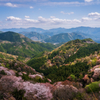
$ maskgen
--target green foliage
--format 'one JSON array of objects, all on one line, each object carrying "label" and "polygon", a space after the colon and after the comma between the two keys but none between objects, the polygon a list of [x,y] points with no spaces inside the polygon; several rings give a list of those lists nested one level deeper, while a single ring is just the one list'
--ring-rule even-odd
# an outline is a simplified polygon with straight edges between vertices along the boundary
[{"label": "green foliage", "polygon": [[37,54],[34,54],[32,58],[36,58],[41,57],[44,55],[45,51],[41,52]]},{"label": "green foliage", "polygon": [[83,39],[82,42],[87,42],[87,41],[91,42],[95,42],[90,38],[86,38],[88,39]]},{"label": "green foliage", "polygon": [[0,54],[0,58],[4,58],[3,54]]},{"label": "green foliage", "polygon": [[40,58],[35,58],[34,60],[34,58],[27,62],[27,65],[31,66],[33,68],[37,71],[40,72],[40,68],[45,62],[46,58],[44,57]]},{"label": "green foliage", "polygon": [[0,70],[0,74],[5,75],[7,75],[3,69],[1,72]]},{"label": "green foliage", "polygon": [[31,79],[29,78],[28,74],[24,74],[23,73],[22,78],[24,81],[29,80]]},{"label": "green foliage", "polygon": [[12,92],[12,94],[16,99],[17,100],[26,100],[26,98],[24,96],[25,91],[24,90],[20,90],[16,89]]},{"label": "green foliage", "polygon": [[88,93],[95,92],[96,92],[100,91],[100,81],[96,82],[93,82],[88,85],[87,84],[85,88]]},{"label": "green foliage", "polygon": [[20,56],[21,57],[32,57],[32,56],[44,51],[49,51],[53,50],[56,46],[55,46],[51,44],[41,43],[36,43],[38,42],[34,43],[33,42],[31,43],[28,42],[24,43],[20,43],[22,42],[18,43],[14,42],[15,43],[6,43],[2,44],[1,42],[0,47],[1,45],[0,51],[3,52],[11,54]]},{"label": "green foliage", "polygon": [[[27,64],[35,69],[36,69],[36,71],[43,73],[46,77],[52,80],[52,83],[59,81],[63,81],[67,79],[68,76],[69,78],[70,74],[73,80],[82,79],[85,74],[85,72],[86,74],[89,68],[89,65],[87,65],[87,62],[79,63],[81,62],[75,62],[75,64],[73,61],[77,58],[85,57],[86,56],[90,55],[90,54],[100,50],[100,44],[95,43],[90,39],[81,40],[77,39],[76,40],[70,41],[69,42],[64,44],[60,47],[54,50],[53,51],[53,52],[48,54],[44,59],[44,57],[38,58],[33,59],[28,62]],[[68,62],[73,62],[73,63],[70,64],[72,65],[66,66],[65,67],[65,63],[70,63]],[[49,60],[51,64],[52,62],[52,66],[49,66],[48,62]],[[91,43],[92,41],[93,43]],[[88,42],[90,43],[87,43]]]},{"label": "green foliage", "polygon": [[10,65],[7,63],[6,62],[6,66],[8,69]]},{"label": "green foliage", "polygon": [[63,86],[58,88],[54,91],[53,96],[54,94],[54,100],[73,100],[73,98],[75,98],[77,94],[77,92],[74,92],[76,91],[69,86]]},{"label": "green foliage", "polygon": [[0,40],[4,40],[14,42],[22,42],[22,39],[21,39],[19,34],[18,33],[10,32],[11,31],[0,34]]},{"label": "green foliage", "polygon": [[[87,71],[88,71],[89,67],[86,63],[77,63],[74,65],[64,66],[64,65],[61,67],[57,67],[56,65],[52,67],[48,68],[44,70],[41,70],[40,68],[43,64],[45,61],[45,57],[44,59],[42,58],[40,59],[34,59],[29,63],[28,61],[28,64],[32,66],[32,67],[36,69],[36,71],[43,73],[44,73],[44,75],[48,78],[52,80],[52,83],[59,81],[63,81],[67,79],[68,76],[69,78],[70,74],[74,79],[76,77],[77,78],[81,78],[79,77],[81,72],[82,76],[83,79],[83,77]],[[35,65],[34,63],[35,61]],[[75,74],[75,77],[74,76]]]},{"label": "green foliage", "polygon": [[48,82],[47,78],[40,79],[42,78],[38,76],[37,76],[33,79],[32,80],[36,82],[43,83]]},{"label": "green foliage", "polygon": [[98,59],[95,58],[93,59],[92,60],[92,66],[95,66],[97,61],[96,60]]},{"label": "green foliage", "polygon": [[91,44],[86,47],[81,47],[77,52],[77,53],[71,56],[67,59],[66,58],[65,63],[73,62],[76,58],[79,58],[89,56],[92,52],[92,55],[95,51],[99,51],[100,49],[100,44]]},{"label": "green foliage", "polygon": [[34,74],[34,71],[30,68],[32,67],[30,67],[25,64],[21,62],[15,61],[16,60],[12,61],[7,61],[2,59],[2,60],[0,58],[1,63],[2,61],[1,65],[2,66],[4,66],[10,69],[15,70],[19,72],[24,72]]},{"label": "green foliage", "polygon": [[77,100],[85,100],[85,98],[83,94],[83,93],[78,92],[74,99]]},{"label": "green foliage", "polygon": [[63,66],[58,68],[55,66],[48,69],[44,71],[43,72],[45,76],[52,80],[52,82],[63,81],[67,79],[68,76],[69,78],[70,74],[76,75],[74,76],[77,78],[79,78],[81,72],[83,76],[84,76],[87,71],[88,71],[89,67],[86,63],[76,63],[75,65]]},{"label": "green foliage", "polygon": [[71,80],[75,80],[76,79],[75,75],[72,74],[69,76],[73,79]]},{"label": "green foliage", "polygon": [[52,54],[48,55],[48,59],[51,59],[57,55],[58,55],[59,51],[54,51]]},{"label": "green foliage", "polygon": [[0,93],[0,100],[4,100],[4,98],[2,97],[4,97],[2,93]]},{"label": "green foliage", "polygon": [[17,60],[20,61],[26,60],[25,59],[25,57],[19,56],[18,56]]},{"label": "green foliage", "polygon": [[[21,36],[20,34],[12,32],[3,32],[5,33],[1,33],[0,36],[0,40],[2,40],[0,46],[0,51],[3,52],[11,54],[20,56],[20,57],[24,57],[23,59],[26,57],[32,57],[32,56],[44,51],[49,51],[53,50],[56,46],[52,44],[48,43],[33,42],[33,41],[28,38],[24,36]],[[9,41],[5,43],[6,42],[2,43],[2,41]],[[22,60],[19,58],[18,58],[18,60]],[[3,57],[1,54],[0,56]]]},{"label": "green foliage", "polygon": [[[42,78],[38,76],[34,77],[36,78],[31,78],[30,79],[29,74],[23,74],[22,77],[23,80],[26,81],[30,81],[42,83],[48,82],[47,78],[40,79]],[[17,76],[19,76],[17,72],[16,75]]]}]

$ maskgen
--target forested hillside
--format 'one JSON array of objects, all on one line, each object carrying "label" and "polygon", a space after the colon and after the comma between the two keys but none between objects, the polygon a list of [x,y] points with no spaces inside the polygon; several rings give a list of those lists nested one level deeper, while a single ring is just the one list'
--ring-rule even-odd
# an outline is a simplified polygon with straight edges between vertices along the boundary
[{"label": "forested hillside", "polygon": [[30,57],[30,58],[39,53],[45,51],[49,51],[53,50],[56,46],[52,44],[48,43],[45,43],[35,42],[28,38],[23,35],[17,33],[11,32],[3,32],[5,33],[0,33],[0,51],[3,52],[11,54],[16,55],[23,57]]},{"label": "forested hillside", "polygon": [[99,96],[100,86],[99,88],[100,80],[100,71],[99,73],[100,65],[100,44],[95,43],[94,41],[90,39],[86,39],[82,40],[77,39],[77,40],[70,41],[64,44],[50,52],[45,51],[38,53],[39,54],[32,56],[34,57],[25,64],[27,62],[20,62],[19,60],[19,56],[17,56],[1,52],[0,53],[0,100],[4,100],[5,98],[8,100],[59,100],[98,100]]},{"label": "forested hillside", "polygon": [[77,78],[81,77],[80,75],[84,76],[87,71],[88,71],[90,67],[87,63],[83,62],[77,62],[76,60],[76,64],[74,61],[77,59],[80,59],[95,53],[95,51],[99,52],[100,48],[100,44],[95,43],[94,41],[90,39],[86,39],[82,40],[76,39],[78,40],[74,40],[64,44],[58,48],[57,48],[51,52],[42,56],[43,57],[35,58],[34,58],[27,62],[27,64],[34,68],[38,71],[44,73],[44,75],[45,75],[53,81],[51,82],[62,81],[63,81],[72,74],[74,74]]}]

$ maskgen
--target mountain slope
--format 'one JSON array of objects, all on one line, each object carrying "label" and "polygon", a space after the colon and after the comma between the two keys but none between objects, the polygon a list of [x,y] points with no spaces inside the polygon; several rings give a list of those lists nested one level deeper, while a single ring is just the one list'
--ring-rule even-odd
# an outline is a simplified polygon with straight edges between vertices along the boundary
[{"label": "mountain slope", "polygon": [[[76,39],[77,40],[70,41],[64,44],[52,51],[47,54],[45,54],[41,57],[37,58],[34,58],[27,62],[27,64],[35,69],[36,69],[36,71],[44,73],[44,75],[45,75],[52,80],[52,82],[60,81],[64,81],[69,75],[73,74],[78,77],[80,74],[81,72],[83,76],[84,74],[84,73],[88,71],[89,67],[90,66],[86,64],[88,63],[83,62],[79,62],[75,63],[74,60],[79,59],[81,59],[83,57],[89,56],[91,53],[94,54],[96,50],[98,53],[100,49],[100,44],[95,43],[92,39],[86,39],[82,40]],[[58,77],[59,75],[59,79]],[[76,71],[73,71],[74,70]]]},{"label": "mountain slope", "polygon": [[5,33],[1,33],[0,36],[0,51],[3,52],[16,55],[24,57],[32,57],[32,56],[37,54],[41,52],[46,50],[47,51],[53,50],[55,47],[55,46],[49,43],[43,43],[35,42],[28,38],[24,36],[14,32],[3,32]]},{"label": "mountain slope", "polygon": [[20,34],[22,34],[27,37],[35,41],[41,41],[49,37],[46,35],[41,34],[36,32],[20,32]]},{"label": "mountain slope", "polygon": [[14,42],[30,42],[33,41],[29,39],[25,37],[25,36],[14,32],[8,31],[9,32],[4,32],[0,34],[0,40]]},{"label": "mountain slope", "polygon": [[[57,48],[48,54],[47,52],[44,52],[42,58],[41,57],[37,58],[31,60],[30,63],[33,67],[38,67],[42,73],[37,72],[37,71],[29,66],[21,62],[17,61],[16,62],[14,58],[14,61],[9,60],[5,60],[1,58],[0,59],[0,100],[5,100],[3,99],[10,100],[58,100],[93,100],[99,100],[99,96],[100,86],[99,87],[100,81],[100,73],[97,69],[100,69],[100,51],[100,44],[95,43],[93,40],[89,39],[81,40],[77,39],[64,44],[58,48]],[[91,51],[90,45],[92,47],[93,45],[93,51],[97,50],[95,53],[83,58],[75,59],[74,62],[71,62],[67,64],[64,64],[63,61],[64,54],[70,54],[71,51],[73,56],[75,54],[77,54],[81,47],[88,48],[86,49]],[[11,55],[7,54],[7,59],[11,59],[9,57],[14,55]],[[3,53],[4,57],[6,54],[4,53]],[[99,47],[99,48],[94,47],[96,46]],[[59,67],[59,62],[61,63]],[[54,83],[55,84],[50,84],[50,83]],[[98,71],[98,75],[97,72],[97,70]]]},{"label": "mountain slope", "polygon": [[85,37],[79,34],[72,32],[74,33],[63,33],[56,35],[53,36],[44,40],[45,42],[56,43],[60,43],[65,42],[63,43],[70,41],[71,40],[80,39],[84,39]]},{"label": "mountain slope", "polygon": [[[50,66],[54,66],[54,65],[58,66],[58,67],[63,65],[64,63],[65,65],[65,61],[70,58],[70,57],[74,55],[83,47],[84,47],[83,50],[86,46],[88,49],[88,46],[92,47],[93,46],[97,46],[99,45],[92,40],[93,39],[87,39],[83,40],[75,39],[77,40],[70,41],[53,50],[47,54],[43,55],[43,59],[42,60],[40,56],[37,60],[36,58],[36,62],[35,60],[34,58],[29,61],[28,63],[31,67],[31,64],[33,68],[34,66],[39,72],[39,67],[43,68],[41,69],[49,68]],[[37,61],[38,63],[38,59],[43,61],[41,64],[39,63],[41,66],[37,65],[36,67],[36,63],[38,64]],[[95,51],[94,49],[93,51]],[[83,52],[84,54],[84,51]]]}]

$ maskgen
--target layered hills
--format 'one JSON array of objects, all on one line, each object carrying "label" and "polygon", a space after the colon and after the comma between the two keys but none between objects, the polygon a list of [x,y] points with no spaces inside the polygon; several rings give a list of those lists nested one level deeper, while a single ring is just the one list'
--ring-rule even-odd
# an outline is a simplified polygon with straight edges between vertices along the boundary
[{"label": "layered hills", "polygon": [[20,32],[20,34],[22,34],[27,37],[31,39],[31,40],[38,41],[42,41],[50,36],[45,35],[35,32]]},{"label": "layered hills", "polygon": [[79,39],[85,39],[86,37],[74,32],[72,33],[64,33],[58,34],[44,40],[45,42],[56,43],[64,43],[72,40]]},{"label": "layered hills", "polygon": [[[82,40],[76,39],[77,40],[70,41],[64,44],[52,51],[47,54],[45,54],[41,57],[37,58],[34,58],[27,62],[28,65],[33,67],[34,68],[38,71],[43,73],[54,82],[58,81],[62,81],[67,80],[65,79],[71,75],[69,74],[75,74],[76,78],[77,76],[77,79],[80,74],[81,73],[83,77],[84,75],[84,71],[86,71],[86,73],[89,68],[88,64],[87,64],[83,62],[78,62],[77,60],[76,64],[74,61],[77,59],[80,59],[95,53],[95,51],[99,52],[100,48],[100,44],[95,43],[92,39],[86,39]],[[77,67],[76,69],[74,68]]]},{"label": "layered hills", "polygon": [[11,54],[16,55],[23,57],[32,57],[32,56],[37,54],[43,51],[49,51],[54,49],[55,47],[56,46],[49,43],[45,43],[35,42],[28,38],[23,35],[13,32],[9,32],[11,31],[7,32],[0,33],[0,51],[3,52]]},{"label": "layered hills", "polygon": [[56,35],[62,33],[73,33],[74,32],[79,33],[79,34],[88,38],[91,38],[95,41],[99,43],[100,41],[99,42],[100,38],[98,37],[100,37],[99,33],[100,35],[100,28],[85,27],[79,27],[67,29],[65,28],[57,28],[46,30],[39,28],[31,27],[29,28],[18,28],[6,29],[2,29],[0,30],[5,32],[6,31],[12,31],[20,33],[22,32],[24,35],[24,32],[29,32],[27,33],[34,32],[39,33],[45,36],[46,35],[47,36],[51,36]]}]

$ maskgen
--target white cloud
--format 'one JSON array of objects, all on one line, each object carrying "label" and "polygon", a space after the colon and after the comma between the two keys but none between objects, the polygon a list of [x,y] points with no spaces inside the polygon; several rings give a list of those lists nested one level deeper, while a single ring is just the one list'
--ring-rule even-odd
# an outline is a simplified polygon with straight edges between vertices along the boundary
[{"label": "white cloud", "polygon": [[66,13],[63,11],[59,12],[63,14],[68,14],[69,15],[74,14],[74,12]]},{"label": "white cloud", "polygon": [[[27,6],[31,9],[35,7],[32,6],[28,4],[30,3],[31,4],[35,3],[33,4],[41,6],[40,5],[44,6],[44,5],[48,6],[46,5],[51,6],[63,6],[61,5],[66,6],[71,6],[69,5],[74,6],[83,6],[87,5],[100,4],[100,1],[96,0],[93,1],[95,2],[90,2],[94,0],[83,0],[86,2],[80,2],[74,1],[76,2],[72,1],[74,2],[61,2],[63,1],[59,2],[53,2],[55,1],[51,2],[50,0],[0,0],[0,5],[4,5],[5,2],[11,2],[9,3],[5,6],[15,7],[19,6],[17,7],[21,6],[24,7],[22,6]],[[16,3],[17,4],[12,4],[12,3]]]},{"label": "white cloud", "polygon": [[31,6],[30,5],[30,9],[33,9],[35,7]]},{"label": "white cloud", "polygon": [[96,12],[91,12],[93,13],[89,13],[88,16],[91,17],[100,17],[100,13]]},{"label": "white cloud", "polygon": [[85,21],[89,21],[93,19],[87,17],[83,17],[82,19],[83,23]]},{"label": "white cloud", "polygon": [[32,23],[38,23],[38,20],[30,19],[25,19],[25,21],[28,21],[24,23],[30,22],[29,23],[31,22]]},{"label": "white cloud", "polygon": [[95,19],[96,21],[100,21],[100,17]]},{"label": "white cloud", "polygon": [[50,16],[49,18],[45,18],[41,16],[40,16],[36,19],[31,19],[27,16],[26,18],[22,19],[18,17],[10,16],[8,16],[4,23],[2,20],[2,24],[1,28],[18,28],[23,27],[21,28],[36,27],[46,29],[61,27],[68,28],[76,27],[81,26],[97,27],[99,26],[100,28],[100,18],[96,19],[88,17],[84,17],[79,20],[80,19],[71,19],[73,20],[69,19],[64,19],[58,18],[54,16]]},{"label": "white cloud", "polygon": [[94,0],[92,0],[83,0],[86,2],[90,2]]},{"label": "white cloud", "polygon": [[[100,1],[96,0],[83,0],[86,2],[79,2],[77,1],[73,2],[75,1],[71,2],[44,2],[39,4],[44,5],[45,5],[48,6],[46,5],[51,6],[83,6],[92,5],[96,4],[96,5],[100,4]],[[92,1],[93,1],[93,2],[92,3]]]},{"label": "white cloud", "polygon": [[47,5],[52,5],[50,6],[55,5],[79,5],[84,3],[76,2],[47,2],[42,4]]},{"label": "white cloud", "polygon": [[[0,0],[0,1],[7,2],[38,2],[38,0]],[[48,1],[46,0],[39,0],[39,2]]]},{"label": "white cloud", "polygon": [[19,7],[15,4],[9,3],[7,3],[4,5],[11,7]]},{"label": "white cloud", "polygon": [[22,24],[26,23],[30,24],[29,23],[33,24],[31,23],[35,24],[48,25],[53,25],[51,24],[57,25],[58,23],[58,25],[62,24],[75,23],[80,23],[81,21],[77,19],[70,20],[68,19],[63,19],[57,18],[54,16],[50,16],[50,18],[45,18],[41,16],[38,17],[38,20],[33,19],[29,19],[29,16],[25,16],[25,19],[17,18],[19,17],[10,16],[8,17],[7,17],[6,21],[10,21],[18,23],[17,24],[22,22]]},{"label": "white cloud", "polygon": [[48,25],[52,24],[50,25],[55,24],[62,24],[75,23],[80,23],[82,21],[75,19],[71,20],[65,19],[61,19],[54,17],[56,16],[52,16],[49,18],[43,18],[41,15],[40,17],[39,15],[38,20],[30,19],[24,19],[30,22],[33,22],[34,24],[34,22],[38,24],[42,24],[40,25],[44,24],[47,25],[50,24]]},{"label": "white cloud", "polygon": [[25,16],[26,19],[31,17],[29,17],[29,16]]},{"label": "white cloud", "polygon": [[16,17],[12,16],[9,16],[9,18],[8,16],[6,20],[9,21],[21,21],[21,18]]},{"label": "white cloud", "polygon": [[75,20],[72,20],[72,22],[81,23],[81,21],[77,19],[73,19]]}]

